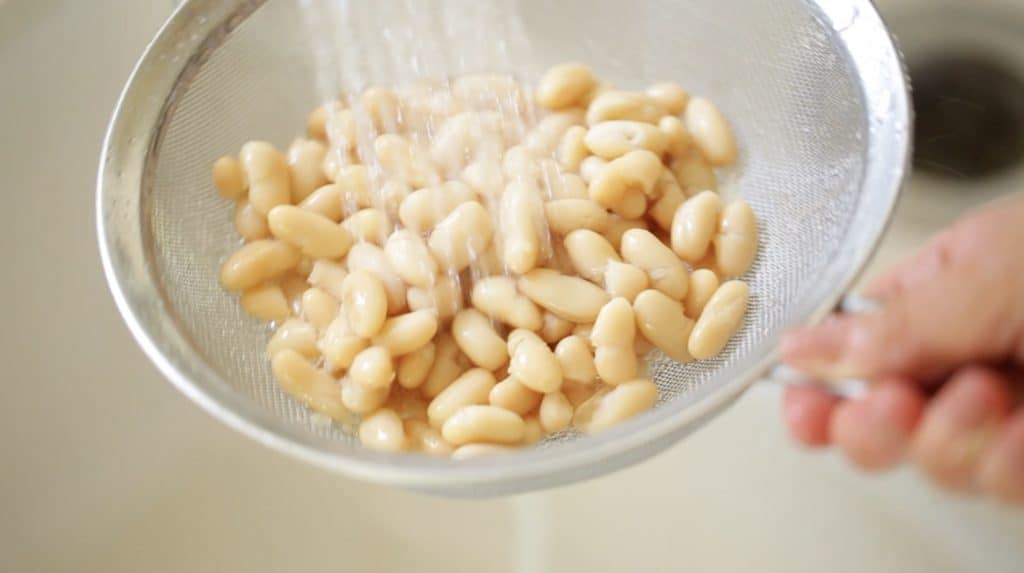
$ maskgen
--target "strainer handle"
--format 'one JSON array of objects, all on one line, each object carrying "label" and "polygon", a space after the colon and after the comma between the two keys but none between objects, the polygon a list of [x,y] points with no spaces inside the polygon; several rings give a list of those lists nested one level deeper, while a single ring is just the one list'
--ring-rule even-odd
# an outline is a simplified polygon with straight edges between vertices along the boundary
[{"label": "strainer handle", "polygon": [[[866,392],[867,384],[864,379],[845,378],[817,381],[812,380],[802,373],[784,364],[777,364],[768,373],[766,381],[786,386],[791,385],[813,385],[824,386],[834,394],[846,398],[855,398],[861,396]],[[854,294],[846,294],[836,307],[838,312],[845,313],[871,312],[880,308],[879,304],[876,300]]]}]

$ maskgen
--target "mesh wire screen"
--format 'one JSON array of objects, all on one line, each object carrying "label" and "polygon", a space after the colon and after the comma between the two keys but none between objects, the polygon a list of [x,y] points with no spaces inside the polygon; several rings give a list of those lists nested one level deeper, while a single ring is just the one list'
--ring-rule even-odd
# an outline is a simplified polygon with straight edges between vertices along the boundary
[{"label": "mesh wire screen", "polygon": [[[570,59],[587,62],[602,76],[623,87],[640,88],[655,81],[672,80],[717,102],[732,122],[741,145],[741,160],[733,171],[720,174],[724,194],[745,197],[761,219],[761,252],[747,278],[753,295],[746,324],[719,358],[680,366],[660,357],[648,365],[663,394],[657,408],[683,408],[685,397],[697,388],[726,383],[720,371],[726,366],[752,364],[770,350],[762,341],[785,325],[794,305],[810,291],[825,267],[853,245],[843,241],[858,201],[866,146],[864,104],[856,79],[830,28],[820,23],[801,0],[692,2],[666,0],[641,2],[572,0],[554,3],[522,0],[518,7],[528,48],[506,64],[522,78],[535,78],[549,65]],[[342,431],[321,424],[276,387],[263,349],[270,332],[241,311],[236,297],[222,290],[217,280],[221,261],[240,244],[232,223],[233,209],[211,188],[210,166],[219,155],[236,152],[245,141],[261,138],[283,147],[303,131],[306,114],[317,102],[309,44],[297,1],[269,0],[201,58],[195,74],[182,80],[152,153],[144,193],[150,249],[169,309],[201,355],[239,392],[272,413],[321,436],[350,440]],[[359,39],[370,50],[386,50],[383,37],[368,26]],[[389,84],[394,77],[369,77],[374,83]],[[362,2],[362,9],[374,11],[382,3]],[[498,38],[484,30],[477,38]]]}]

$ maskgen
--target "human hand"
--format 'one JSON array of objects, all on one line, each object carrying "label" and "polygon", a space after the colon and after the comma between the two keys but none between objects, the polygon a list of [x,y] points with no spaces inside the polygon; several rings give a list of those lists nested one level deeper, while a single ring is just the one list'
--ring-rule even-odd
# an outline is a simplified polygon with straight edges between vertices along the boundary
[{"label": "human hand", "polygon": [[1024,409],[1019,402],[1024,370],[1024,194],[1017,194],[995,202],[967,216],[929,242],[920,252],[876,279],[864,294],[879,301],[883,307],[877,312],[831,316],[819,325],[794,329],[784,337],[780,351],[785,362],[813,377],[857,377],[872,383],[864,397],[842,401],[819,386],[789,387],[783,399],[783,412],[793,436],[805,445],[819,447],[834,444],[855,464],[867,470],[882,470],[909,456],[934,482],[951,489],[977,488],[1009,501],[1024,502]]}]

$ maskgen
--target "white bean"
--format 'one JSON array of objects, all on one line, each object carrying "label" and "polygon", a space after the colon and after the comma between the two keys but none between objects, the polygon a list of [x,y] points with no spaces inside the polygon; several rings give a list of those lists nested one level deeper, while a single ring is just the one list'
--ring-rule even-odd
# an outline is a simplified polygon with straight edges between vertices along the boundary
[{"label": "white bean", "polygon": [[220,158],[214,163],[212,176],[214,185],[218,192],[225,198],[235,200],[243,198],[246,192],[248,185],[245,172],[240,161],[232,156],[225,156]]},{"label": "white bean", "polygon": [[362,420],[359,427],[359,437],[363,446],[373,450],[392,453],[399,452],[406,448],[406,437],[402,421],[394,411],[383,407]]},{"label": "white bean", "polygon": [[680,301],[685,296],[688,286],[688,273],[686,268],[670,248],[666,246],[654,235],[647,230],[633,229],[625,232],[622,238],[621,251],[625,260],[646,272],[653,287]]},{"label": "white bean", "polygon": [[295,351],[307,358],[314,359],[320,355],[317,346],[317,331],[312,325],[300,319],[292,318],[284,321],[277,329],[268,342],[267,347],[267,354],[272,357],[279,352],[286,349],[290,349]]},{"label": "white bean", "polygon": [[586,134],[584,141],[588,149],[596,155],[611,160],[619,157],[631,151],[640,150],[646,150],[659,155],[665,152],[669,143],[668,136],[656,126],[646,123],[635,121],[620,121],[605,121],[592,126]]},{"label": "white bean", "polygon": [[394,379],[395,374],[392,360],[390,355],[386,349],[374,345],[360,352],[354,359],[348,373],[349,379],[367,388],[386,388],[390,387]]},{"label": "white bean", "polygon": [[672,82],[660,82],[652,85],[645,90],[646,94],[659,104],[665,113],[670,116],[677,116],[684,111],[689,100],[689,94],[680,86]]},{"label": "white bean", "polygon": [[687,130],[692,134],[694,142],[711,165],[718,166],[727,165],[734,162],[737,154],[736,143],[730,126],[720,111],[711,101],[698,97],[690,100],[683,115]]},{"label": "white bean", "polygon": [[271,369],[280,386],[290,395],[302,402],[308,407],[341,422],[350,422],[351,416],[341,399],[341,390],[337,381],[325,372],[314,367],[306,357],[291,349],[285,349],[272,356]]},{"label": "white bean", "polygon": [[287,160],[284,155],[267,142],[251,141],[242,146],[240,156],[249,186],[248,199],[261,214],[266,216],[273,207],[290,203],[291,198],[290,183]]},{"label": "white bean", "polygon": [[579,275],[591,281],[598,282],[602,280],[608,264],[612,262],[621,262],[619,255],[608,241],[601,235],[589,229],[579,229],[569,233],[564,240],[564,244],[574,268]]},{"label": "white bean", "polygon": [[479,203],[472,202],[461,204],[436,226],[427,243],[436,259],[443,267],[460,271],[468,267],[475,257],[484,252],[490,243],[493,235],[493,230],[489,214]]},{"label": "white bean", "polygon": [[642,93],[610,90],[598,95],[589,105],[585,119],[590,126],[606,121],[617,120],[629,120],[655,124],[663,114],[661,109],[654,99],[647,95]]},{"label": "white bean", "polygon": [[379,246],[383,246],[390,232],[391,224],[386,214],[378,208],[366,208],[355,212],[342,222],[341,226],[347,231],[354,240]]},{"label": "white bean", "polygon": [[368,415],[379,409],[387,400],[390,390],[388,386],[378,387],[370,387],[357,383],[346,377],[341,380],[341,399],[344,406],[353,412],[360,415]]},{"label": "white bean", "polygon": [[428,288],[433,284],[435,276],[438,271],[438,266],[430,252],[425,241],[416,233],[407,229],[400,229],[391,234],[385,245],[385,252],[392,267],[409,284],[421,288]]},{"label": "white bean", "polygon": [[256,286],[280,275],[298,264],[301,258],[300,252],[289,244],[278,240],[264,239],[250,242],[231,255],[225,262],[222,268],[220,278],[222,286],[229,290],[242,290]]},{"label": "white bean", "polygon": [[314,191],[328,182],[321,167],[327,152],[326,146],[319,141],[306,139],[296,139],[289,148],[287,158],[290,173],[291,187],[291,201],[296,204],[302,201]]},{"label": "white bean", "polygon": [[719,286],[719,280],[715,272],[708,269],[696,269],[690,276],[690,287],[684,302],[685,314],[689,317],[695,319],[699,317],[707,303]]},{"label": "white bean", "polygon": [[286,319],[290,314],[290,308],[288,302],[279,286],[275,284],[268,284],[250,288],[242,292],[240,299],[241,306],[247,313],[260,320],[267,321],[277,321]]},{"label": "white bean", "polygon": [[579,336],[572,335],[566,337],[557,343],[554,352],[566,382],[572,381],[590,384],[595,381],[597,374],[594,362],[594,357],[589,344],[585,339]]},{"label": "white bean", "polygon": [[411,389],[420,387],[426,380],[433,366],[436,355],[436,345],[431,342],[414,351],[399,358],[396,373],[396,378],[401,387]]},{"label": "white bean", "polygon": [[543,106],[554,109],[568,108],[579,104],[595,85],[595,79],[589,67],[578,63],[565,63],[550,68],[544,75],[538,85],[536,93],[537,102]]},{"label": "white bean", "polygon": [[389,315],[395,315],[405,311],[407,307],[406,294],[407,286],[391,266],[383,249],[375,245],[367,243],[357,243],[351,247],[347,259],[349,271],[365,270],[377,277],[383,284],[387,294]]},{"label": "white bean", "polygon": [[554,354],[545,342],[533,332],[522,329],[518,329],[509,334],[508,351],[511,357],[509,364],[509,374],[534,391],[546,393],[558,390],[562,383],[562,373],[558,362]]},{"label": "white bean", "polygon": [[716,355],[722,350],[742,323],[746,312],[749,295],[749,287],[743,281],[733,280],[724,283],[718,288],[707,303],[693,328],[688,344],[688,350],[695,358],[702,359]]},{"label": "white bean", "polygon": [[561,431],[568,427],[573,417],[573,406],[562,392],[553,392],[545,394],[539,408],[538,417],[540,423],[543,430],[549,433],[553,433]]},{"label": "white bean", "polygon": [[588,191],[591,199],[603,207],[616,208],[630,190],[639,190],[646,195],[650,195],[663,169],[660,158],[655,154],[646,150],[639,150],[630,152],[606,164],[591,182]]},{"label": "white bean", "polygon": [[[302,317],[319,330],[325,329],[335,318],[338,314],[339,306],[338,300],[325,291],[317,287],[313,287],[306,290],[302,296]],[[283,292],[281,302],[284,303]]]},{"label": "white bean", "polygon": [[336,299],[343,300],[344,296],[343,286],[345,278],[348,274],[344,267],[339,264],[326,260],[320,259],[315,262],[311,271],[308,277],[309,284],[320,288],[331,295]]},{"label": "white bean", "polygon": [[340,315],[327,327],[320,339],[316,344],[316,348],[321,352],[328,363],[329,368],[333,370],[344,370],[349,368],[357,355],[369,346],[369,341],[355,334],[351,329],[346,316]]},{"label": "white bean", "polygon": [[438,321],[436,316],[431,310],[420,310],[393,317],[386,320],[380,331],[372,339],[373,343],[385,349],[394,357],[399,357],[414,352],[431,341],[438,329]]},{"label": "white bean", "polygon": [[337,184],[333,183],[328,183],[315,190],[307,196],[299,203],[299,207],[319,214],[335,222],[340,222],[343,216],[342,205],[342,199],[343,195],[341,187]]},{"label": "white bean", "polygon": [[692,358],[686,347],[695,323],[685,315],[682,304],[659,291],[651,289],[639,294],[633,304],[637,327],[644,338],[651,342],[669,357],[679,362],[689,362]]},{"label": "white bean", "polygon": [[715,254],[717,258],[717,266],[726,277],[742,275],[749,269],[757,253],[757,245],[758,233],[756,217],[751,207],[745,201],[737,201],[728,205],[722,210],[718,233],[714,238]]},{"label": "white bean", "polygon": [[563,275],[555,271],[547,269],[536,269],[520,277],[517,283],[518,289],[535,303],[561,318],[580,323],[590,322],[594,320],[602,307],[610,298],[601,288],[581,278]]},{"label": "white bean", "polygon": [[573,421],[574,425],[588,432],[595,432],[607,429],[651,408],[657,400],[658,388],[654,383],[647,379],[637,379],[619,385],[607,393],[599,393],[578,407]]},{"label": "white bean", "polygon": [[540,403],[543,395],[531,389],[514,377],[509,376],[492,387],[489,393],[488,402],[492,405],[512,411],[522,416],[534,410]]},{"label": "white bean", "polygon": [[320,214],[291,205],[280,205],[271,209],[267,217],[269,228],[274,236],[295,246],[306,256],[314,258],[339,258],[345,256],[352,244],[352,237],[346,229]]},{"label": "white bean", "polygon": [[478,309],[493,318],[501,321],[515,328],[523,328],[535,331],[540,329],[542,325],[542,317],[540,309],[527,297],[519,293],[516,289],[515,281],[509,277],[499,276],[492,276],[480,280],[474,285],[471,295],[472,304]]},{"label": "white bean", "polygon": [[442,435],[446,441],[455,446],[460,446],[470,443],[482,442],[500,444],[513,444],[518,442],[522,439],[525,429],[524,421],[520,416],[510,411],[490,405],[470,405],[460,409],[447,419],[442,428]]},{"label": "white bean", "polygon": [[518,274],[526,273],[535,267],[540,255],[540,244],[539,240],[542,230],[535,226],[536,214],[542,207],[537,191],[532,185],[521,182],[511,182],[500,199],[499,213],[502,242],[502,252],[503,260],[510,270]]},{"label": "white bean", "polygon": [[377,277],[366,270],[360,269],[350,273],[343,279],[341,300],[344,307],[344,313],[353,332],[363,338],[369,338],[377,334],[383,327],[387,318],[387,295],[383,284]]},{"label": "white bean", "polygon": [[608,294],[613,297],[622,297],[631,302],[635,299],[637,295],[648,287],[649,283],[647,274],[639,268],[633,265],[616,261],[610,261],[605,269],[603,283]]},{"label": "white bean", "polygon": [[452,213],[461,205],[475,200],[476,195],[470,187],[459,181],[450,181],[439,186],[426,187],[412,192],[399,207],[399,219],[404,226],[412,230],[422,232],[433,228]]},{"label": "white bean", "polygon": [[547,202],[544,207],[547,221],[550,229],[554,232],[564,236],[578,229],[588,229],[600,233],[605,231],[608,225],[609,216],[607,211],[596,203],[588,199],[560,199]]},{"label": "white bean", "polygon": [[673,251],[682,259],[690,263],[696,263],[704,257],[718,228],[721,203],[717,194],[711,191],[703,191],[686,200],[677,210],[673,218],[671,229],[671,241]]},{"label": "white bean", "polygon": [[474,368],[462,374],[434,398],[429,404],[427,413],[431,426],[439,428],[457,411],[466,406],[478,404],[487,404],[490,392],[496,383],[494,377],[489,371],[478,368]]},{"label": "white bean", "polygon": [[486,316],[476,309],[465,309],[456,314],[452,324],[452,334],[459,347],[474,364],[491,371],[496,370],[505,364],[509,357],[505,343],[495,330]]}]

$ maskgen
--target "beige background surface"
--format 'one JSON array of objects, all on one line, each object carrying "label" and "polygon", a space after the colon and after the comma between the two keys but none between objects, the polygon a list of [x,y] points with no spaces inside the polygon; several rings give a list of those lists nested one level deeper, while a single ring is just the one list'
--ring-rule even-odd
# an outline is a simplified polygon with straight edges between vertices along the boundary
[{"label": "beige background surface", "polygon": [[[341,478],[270,452],[210,419],[167,384],[135,346],[109,298],[97,257],[93,210],[95,169],[104,126],[131,66],[168,11],[171,2],[114,0],[0,0],[0,154],[6,203],[0,211],[0,254],[4,270],[0,289],[6,312],[0,331],[4,389],[0,407],[0,571],[416,571],[911,571],[1010,571],[1024,562],[1024,516],[1020,513],[936,492],[907,469],[881,478],[858,476],[834,455],[804,452],[791,446],[779,425],[777,389],[759,386],[695,436],[653,460],[611,476],[554,491],[487,501],[455,501],[398,492]],[[892,260],[967,205],[999,192],[1008,183],[967,193],[917,181],[908,195],[879,260]]]}]

